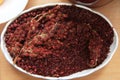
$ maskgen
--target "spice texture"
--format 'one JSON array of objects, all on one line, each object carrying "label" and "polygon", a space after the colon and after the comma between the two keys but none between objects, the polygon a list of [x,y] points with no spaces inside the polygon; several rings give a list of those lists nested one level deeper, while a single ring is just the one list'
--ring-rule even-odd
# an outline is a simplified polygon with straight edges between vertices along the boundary
[{"label": "spice texture", "polygon": [[102,17],[87,10],[73,6],[58,5],[50,7],[52,6],[43,8],[35,9],[29,12],[25,13],[21,15],[11,23],[7,29],[5,36],[5,38],[6,46],[15,64],[16,64],[23,69],[33,74],[37,74],[39,75],[56,77],[65,76],[81,71],[86,69],[93,68],[101,64],[106,58],[109,52],[110,46],[112,44],[113,40],[113,36],[114,36],[112,27],[109,25],[107,21],[102,18]]}]

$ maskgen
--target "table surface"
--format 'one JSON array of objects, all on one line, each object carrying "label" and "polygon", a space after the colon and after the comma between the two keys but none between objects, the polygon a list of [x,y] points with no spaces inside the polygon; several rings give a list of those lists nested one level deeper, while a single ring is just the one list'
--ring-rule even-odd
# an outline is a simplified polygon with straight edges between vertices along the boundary
[{"label": "table surface", "polygon": [[[117,50],[114,55],[112,59],[107,66],[106,66],[100,70],[88,76],[76,79],[72,79],[75,80],[120,80],[120,54],[119,55],[120,50],[120,46],[118,46]],[[43,80],[41,79],[35,78],[27,75],[17,70],[8,63],[5,58],[0,49],[0,80]],[[120,39],[120,0],[113,0],[112,2],[104,6],[98,8],[94,8],[94,10],[98,11],[105,15],[112,23],[115,29],[117,30],[119,37]],[[33,6],[40,5],[53,2],[70,2],[67,0],[29,0],[28,4],[25,9],[27,9]],[[2,30],[4,27],[6,23],[2,24],[0,24],[0,32],[2,32]]]}]

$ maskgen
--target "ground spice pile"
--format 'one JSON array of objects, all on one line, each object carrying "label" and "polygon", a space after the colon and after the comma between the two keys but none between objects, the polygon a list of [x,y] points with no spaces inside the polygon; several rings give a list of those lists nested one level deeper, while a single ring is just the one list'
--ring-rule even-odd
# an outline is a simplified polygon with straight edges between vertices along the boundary
[{"label": "ground spice pile", "polygon": [[113,31],[110,25],[101,17],[87,10],[74,6],[56,5],[56,6],[41,8],[33,10],[29,12],[23,14],[11,23],[7,29],[5,36],[5,40],[7,48],[10,54],[13,58],[14,63],[16,64],[23,69],[31,73],[46,76],[52,76],[56,77],[65,76],[81,71],[86,69],[93,68],[97,66],[103,62],[107,56],[109,52],[109,48],[111,44],[113,41]]}]

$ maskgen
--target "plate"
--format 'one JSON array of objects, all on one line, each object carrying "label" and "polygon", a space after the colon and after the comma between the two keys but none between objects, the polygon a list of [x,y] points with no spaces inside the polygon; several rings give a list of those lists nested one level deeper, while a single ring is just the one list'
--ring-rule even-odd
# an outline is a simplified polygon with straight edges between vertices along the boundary
[{"label": "plate", "polygon": [[[26,71],[19,67],[15,64],[13,62],[12,58],[7,50],[6,45],[4,39],[4,35],[6,32],[7,28],[17,17],[14,19],[8,22],[5,27],[1,35],[1,48],[4,55],[8,62],[17,69],[22,72],[34,77],[53,80],[58,80],[71,79],[83,77],[91,74],[92,73],[97,71],[98,70],[99,70],[109,63],[112,58],[112,57],[114,54],[118,46],[118,35],[116,31],[111,23],[105,16],[100,13],[90,9],[90,8],[85,7],[80,5],[76,5],[76,6],[87,10],[100,16],[108,22],[111,27],[113,27],[114,36],[113,38],[113,42],[110,47],[110,52],[108,54],[107,58],[98,66],[94,68],[84,70],[80,72],[75,73],[68,76],[58,77],[54,77],[44,76],[40,75],[32,74]],[[65,3],[49,3],[51,4],[47,4],[34,7],[27,10],[21,13],[18,17],[23,14],[32,10],[45,7],[48,6],[54,6],[58,4],[59,5],[65,5],[70,6],[73,4]]]},{"label": "plate", "polygon": [[4,0],[4,1],[0,6],[0,24],[5,22],[15,17],[21,12],[22,12],[28,2],[28,0]]}]

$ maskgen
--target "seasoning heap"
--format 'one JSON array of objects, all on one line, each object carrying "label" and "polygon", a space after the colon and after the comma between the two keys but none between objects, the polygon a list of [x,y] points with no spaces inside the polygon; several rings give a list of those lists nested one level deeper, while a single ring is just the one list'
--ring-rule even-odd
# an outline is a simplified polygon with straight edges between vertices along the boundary
[{"label": "seasoning heap", "polygon": [[37,74],[39,75],[56,77],[65,76],[81,71],[86,69],[93,68],[99,65],[104,61],[107,56],[109,52],[110,45],[112,44],[113,40],[113,36],[114,36],[112,27],[109,25],[107,21],[102,18],[102,17],[87,10],[73,6],[58,5],[54,6],[36,9],[33,10],[23,14],[16,19],[11,23],[7,29],[5,36],[5,38],[6,46],[9,52],[12,57],[15,64],[16,64],[23,69],[33,74]]}]

